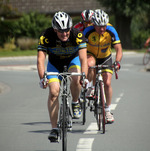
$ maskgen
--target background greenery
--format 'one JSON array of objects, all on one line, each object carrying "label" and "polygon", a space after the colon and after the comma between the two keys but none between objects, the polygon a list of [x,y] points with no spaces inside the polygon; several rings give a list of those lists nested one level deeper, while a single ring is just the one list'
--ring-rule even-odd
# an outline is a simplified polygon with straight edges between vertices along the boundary
[{"label": "background greenery", "polygon": [[[38,42],[39,37],[42,31],[46,28],[50,27],[51,25],[52,16],[48,15],[41,14],[37,12],[31,12],[27,14],[21,14],[15,10],[11,6],[0,4],[0,52],[4,52],[6,55],[6,52],[14,51],[18,52],[20,49],[21,51],[28,50],[36,50]],[[110,17],[110,22],[117,30],[119,34],[124,49],[139,49],[143,48],[145,40],[150,36],[150,16],[149,18],[150,10],[150,4],[148,0],[109,0],[105,1],[99,0],[106,9]],[[80,21],[80,16],[71,16],[73,19],[73,23],[75,24]]]}]

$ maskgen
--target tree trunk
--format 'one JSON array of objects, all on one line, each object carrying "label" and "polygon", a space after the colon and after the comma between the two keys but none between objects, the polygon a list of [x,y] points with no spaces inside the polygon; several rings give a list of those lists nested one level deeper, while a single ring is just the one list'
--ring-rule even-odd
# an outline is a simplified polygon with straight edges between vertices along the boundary
[{"label": "tree trunk", "polygon": [[126,49],[132,49],[131,33],[130,29],[131,21],[131,17],[121,16],[116,15],[115,17],[116,19],[116,29],[119,35],[122,45],[123,48]]}]

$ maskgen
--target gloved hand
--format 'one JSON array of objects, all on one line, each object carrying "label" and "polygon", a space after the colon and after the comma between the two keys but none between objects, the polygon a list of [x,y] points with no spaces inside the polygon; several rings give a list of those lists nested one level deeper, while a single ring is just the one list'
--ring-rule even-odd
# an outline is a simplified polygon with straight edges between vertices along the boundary
[{"label": "gloved hand", "polygon": [[88,79],[82,79],[81,78],[80,83],[83,88],[87,88],[87,84],[89,83]]},{"label": "gloved hand", "polygon": [[39,84],[42,89],[45,89],[47,87],[48,81],[46,81],[45,85],[44,82],[44,78],[40,80]]},{"label": "gloved hand", "polygon": [[116,61],[112,64],[114,65],[116,70],[120,70],[121,66],[119,61]]}]

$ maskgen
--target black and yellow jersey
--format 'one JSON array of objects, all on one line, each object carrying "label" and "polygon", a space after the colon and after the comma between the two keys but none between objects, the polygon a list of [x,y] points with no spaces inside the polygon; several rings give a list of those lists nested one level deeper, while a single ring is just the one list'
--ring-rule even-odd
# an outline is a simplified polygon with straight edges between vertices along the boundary
[{"label": "black and yellow jersey", "polygon": [[109,56],[110,54],[111,56],[111,45],[116,45],[114,44],[120,43],[120,40],[117,32],[114,27],[110,24],[108,23],[106,28],[106,32],[102,35],[98,34],[95,30],[94,26],[87,27],[84,31],[85,32],[83,32],[85,36],[87,39],[87,51],[91,53],[97,58],[105,58]]},{"label": "black and yellow jersey", "polygon": [[57,34],[52,27],[51,27],[47,29],[41,34],[38,47],[38,51],[42,51],[46,52],[49,56],[49,60],[52,64],[56,64],[58,60],[60,62],[61,59],[71,59],[77,56],[78,56],[78,51],[83,48],[85,48],[87,47],[83,33],[74,28],[71,29],[69,38],[68,40],[64,42],[59,39],[57,35]]}]

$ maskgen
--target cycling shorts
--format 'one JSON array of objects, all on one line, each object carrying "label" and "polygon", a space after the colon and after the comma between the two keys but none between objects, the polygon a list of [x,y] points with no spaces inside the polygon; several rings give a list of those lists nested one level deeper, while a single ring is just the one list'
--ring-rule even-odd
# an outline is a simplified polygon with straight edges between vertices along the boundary
[{"label": "cycling shorts", "polygon": [[[96,65],[102,65],[100,64],[107,65],[111,66],[112,64],[112,55],[109,55],[108,57],[101,59],[97,58],[96,61]],[[102,72],[108,72],[112,74],[113,74],[113,70],[112,67],[107,67],[103,69]]]},{"label": "cycling shorts", "polygon": [[[78,56],[74,58],[69,62],[67,64],[66,60],[65,62],[62,62],[62,60],[60,60],[62,64],[62,66],[61,66],[58,68],[57,68],[48,61],[47,68],[47,72],[59,72],[57,73],[63,72],[63,68],[65,64],[66,65],[68,70],[72,68],[82,69],[81,68],[81,64],[80,63],[79,56]],[[49,83],[54,82],[60,82],[62,78],[61,76],[57,76],[51,75],[46,77],[48,78],[46,79],[49,79]]]}]

